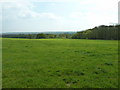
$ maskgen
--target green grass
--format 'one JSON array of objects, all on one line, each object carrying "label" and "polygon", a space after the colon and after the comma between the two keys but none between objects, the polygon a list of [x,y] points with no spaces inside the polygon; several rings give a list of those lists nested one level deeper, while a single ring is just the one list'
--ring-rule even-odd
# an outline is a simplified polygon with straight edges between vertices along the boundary
[{"label": "green grass", "polygon": [[117,88],[118,86],[118,41],[110,40],[85,40],[63,39],[10,39],[4,38],[3,41],[3,46],[2,51],[3,49],[2,58],[3,58],[2,65],[3,65],[2,82],[3,88]]}]

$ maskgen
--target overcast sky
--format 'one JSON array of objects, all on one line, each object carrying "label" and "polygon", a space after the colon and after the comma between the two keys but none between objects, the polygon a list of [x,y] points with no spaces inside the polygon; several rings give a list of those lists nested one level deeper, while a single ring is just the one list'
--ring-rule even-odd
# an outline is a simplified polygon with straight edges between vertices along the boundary
[{"label": "overcast sky", "polygon": [[95,27],[95,26],[104,25],[108,25],[112,23],[117,23],[118,21],[118,1],[120,0],[73,0],[69,1],[65,0],[1,0],[0,3],[0,12],[0,28],[2,25],[2,28],[0,30],[3,32],[35,32],[54,31],[79,31]]}]

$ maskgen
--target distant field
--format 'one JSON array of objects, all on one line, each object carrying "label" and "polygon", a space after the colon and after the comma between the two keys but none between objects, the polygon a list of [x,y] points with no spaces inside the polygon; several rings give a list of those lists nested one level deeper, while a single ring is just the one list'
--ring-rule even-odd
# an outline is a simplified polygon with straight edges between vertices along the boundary
[{"label": "distant field", "polygon": [[3,68],[3,72],[2,76],[3,88],[117,88],[118,86],[118,41],[112,40],[88,40],[60,39],[10,39],[4,38],[3,41],[3,49],[2,47],[3,53],[2,52],[3,58],[3,64],[2,62]]}]

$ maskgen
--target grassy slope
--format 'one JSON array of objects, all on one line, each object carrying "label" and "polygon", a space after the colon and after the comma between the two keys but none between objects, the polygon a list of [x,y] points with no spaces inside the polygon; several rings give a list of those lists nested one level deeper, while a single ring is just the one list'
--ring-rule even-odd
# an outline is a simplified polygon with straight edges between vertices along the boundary
[{"label": "grassy slope", "polygon": [[118,68],[118,57],[117,53],[118,47],[118,43],[117,41],[103,40],[80,40],[58,39],[43,39],[39,40],[15,39],[3,39],[3,88],[45,88],[57,88],[55,87],[64,88],[82,88],[84,87],[89,88],[93,88],[118,87]]}]

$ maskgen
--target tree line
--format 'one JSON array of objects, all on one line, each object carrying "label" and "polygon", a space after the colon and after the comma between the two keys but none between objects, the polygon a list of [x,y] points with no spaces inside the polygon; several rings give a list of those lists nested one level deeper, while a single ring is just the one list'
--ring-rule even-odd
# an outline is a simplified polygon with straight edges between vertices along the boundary
[{"label": "tree line", "polygon": [[52,38],[60,38],[75,39],[94,39],[109,40],[120,40],[120,35],[119,37],[120,29],[120,25],[108,25],[110,26],[100,25],[102,26],[95,27],[91,29],[88,29],[84,31],[80,31],[74,34],[62,33],[64,34],[47,34],[43,33],[35,34],[3,34],[2,37],[5,38],[21,38],[36,39],[43,39],[47,38],[45,39]]},{"label": "tree line", "polygon": [[96,27],[94,27],[94,28],[79,32],[75,33],[72,37],[72,39],[94,39],[109,40],[120,40],[120,35],[119,37],[120,31],[120,25],[112,25],[108,26],[103,25]]},{"label": "tree line", "polygon": [[48,34],[41,33],[37,34],[3,34],[2,37],[5,38],[21,38],[34,39],[43,39],[56,38],[68,38],[68,39],[72,38],[72,34],[63,34],[65,33],[61,34]]}]

